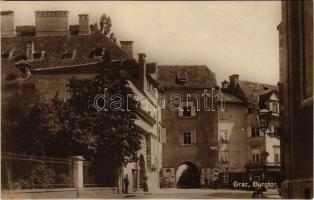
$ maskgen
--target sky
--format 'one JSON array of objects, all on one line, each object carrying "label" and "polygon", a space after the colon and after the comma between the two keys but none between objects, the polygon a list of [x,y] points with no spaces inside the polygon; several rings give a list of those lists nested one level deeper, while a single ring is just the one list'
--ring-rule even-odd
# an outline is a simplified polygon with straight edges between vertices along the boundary
[{"label": "sky", "polygon": [[138,53],[145,53],[147,57],[147,62],[155,62],[160,65],[205,65],[216,74],[217,83],[221,82],[233,74],[240,74],[240,80],[247,80],[264,83],[275,84],[279,81],[279,51],[277,26],[281,20],[281,1],[275,1],[200,1],[196,2],[176,1],[158,2],[154,1],[138,2],[124,1],[112,2],[108,1],[104,2],[100,1],[93,2],[81,1],[26,2],[22,1],[16,2],[8,2],[2,1],[1,10],[13,10],[15,14],[15,25],[34,25],[35,21],[34,11],[41,10],[69,10],[69,24],[78,24],[78,14],[85,13],[90,15],[90,23],[98,22],[102,14],[110,15],[113,24],[112,29],[118,40],[134,40],[134,57]]}]

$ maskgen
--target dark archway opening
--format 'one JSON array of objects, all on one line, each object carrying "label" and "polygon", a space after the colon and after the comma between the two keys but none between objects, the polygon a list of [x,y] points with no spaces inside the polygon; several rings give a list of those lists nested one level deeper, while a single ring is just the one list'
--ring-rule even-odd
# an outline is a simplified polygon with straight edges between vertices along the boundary
[{"label": "dark archway opening", "polygon": [[177,179],[177,187],[180,188],[199,188],[200,186],[200,172],[198,168],[191,162],[186,162],[178,167],[176,175]]}]

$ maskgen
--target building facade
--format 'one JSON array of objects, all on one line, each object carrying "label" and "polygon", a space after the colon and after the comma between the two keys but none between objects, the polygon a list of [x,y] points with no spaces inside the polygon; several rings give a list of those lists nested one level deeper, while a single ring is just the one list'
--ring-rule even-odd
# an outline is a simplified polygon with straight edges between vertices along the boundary
[{"label": "building facade", "polygon": [[[217,115],[215,109],[207,110],[204,109],[204,91],[206,90],[209,94],[216,86],[215,74],[209,70],[206,66],[158,66],[157,79],[163,89],[163,99],[165,103],[161,113],[163,122],[165,128],[162,154],[163,156],[163,169],[161,173],[162,178],[161,182],[162,186],[171,187],[176,187],[179,179],[177,175],[178,168],[182,165],[188,165],[194,172],[192,183],[193,187],[198,187],[203,182],[204,174],[208,171],[218,171],[217,154],[217,135],[215,134],[217,130]],[[207,106],[211,104],[208,102]]]},{"label": "building facade", "polygon": [[246,118],[247,104],[242,100],[236,96],[227,92],[226,90],[222,89],[221,96],[222,94],[225,106],[223,112],[221,109],[218,113],[218,131],[219,167],[219,183],[221,187],[229,187],[233,180],[243,181],[246,180],[246,165],[248,160],[247,137],[247,122]]},{"label": "building facade", "polygon": [[[239,75],[230,75],[229,80],[223,82],[221,88],[225,101],[225,111],[219,113],[219,130],[218,134],[220,138],[220,149],[219,151],[221,155],[219,159],[220,163],[220,182],[224,185],[234,186],[232,182],[236,181],[240,182],[247,181],[251,183],[256,182],[268,182],[273,183],[270,187],[280,187],[281,178],[280,161],[279,109],[280,109],[279,103],[278,88],[272,85],[239,80]],[[260,110],[266,110],[270,115],[266,126],[259,115]],[[233,165],[233,170],[229,170],[232,163],[238,163],[238,165]]]},{"label": "building facade", "polygon": [[79,15],[80,31],[75,35],[69,33],[67,27],[67,23],[68,11],[62,11],[54,12],[46,11],[43,13],[36,13],[36,18],[45,17],[45,20],[52,20],[62,14],[60,20],[65,23],[55,23],[56,32],[52,29],[46,26],[48,22],[39,21],[36,25],[47,27],[44,29],[36,29],[36,31],[41,30],[41,33],[36,32],[34,36],[1,37],[2,47],[1,45],[2,87],[2,106],[5,106],[9,99],[17,93],[22,92],[30,91],[31,94],[38,94],[42,100],[49,100],[56,97],[63,101],[67,100],[70,96],[67,86],[71,81],[93,78],[100,67],[113,66],[127,73],[128,81],[128,85],[136,95],[144,98],[141,102],[148,104],[148,107],[136,113],[137,119],[135,123],[142,131],[142,135],[141,148],[138,152],[138,162],[130,163],[121,169],[118,181],[120,187],[122,188],[122,178],[128,173],[130,183],[129,187],[129,191],[138,191],[142,190],[146,181],[149,191],[155,191],[159,189],[159,173],[162,164],[161,155],[162,149],[160,134],[162,128],[160,111],[157,106],[158,86],[156,79],[156,72],[155,65],[150,64],[146,67],[146,58],[145,54],[140,54],[137,60],[133,59],[132,48],[126,45],[134,43],[130,41],[125,45],[120,47],[104,35],[98,32],[88,33],[88,15]]}]

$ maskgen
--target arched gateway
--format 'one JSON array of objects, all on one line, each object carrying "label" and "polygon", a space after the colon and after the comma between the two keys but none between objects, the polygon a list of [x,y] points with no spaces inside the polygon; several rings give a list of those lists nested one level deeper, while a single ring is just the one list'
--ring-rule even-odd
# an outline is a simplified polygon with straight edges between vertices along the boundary
[{"label": "arched gateway", "polygon": [[178,166],[176,170],[176,186],[179,188],[196,188],[200,187],[200,170],[193,162],[189,161],[187,161]]}]

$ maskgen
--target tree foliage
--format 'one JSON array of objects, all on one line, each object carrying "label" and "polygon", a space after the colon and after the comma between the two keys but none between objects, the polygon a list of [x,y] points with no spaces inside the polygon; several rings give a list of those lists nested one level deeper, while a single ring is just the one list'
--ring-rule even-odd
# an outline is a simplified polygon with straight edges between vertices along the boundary
[{"label": "tree foliage", "polygon": [[[135,124],[136,117],[135,112],[137,102],[132,98],[127,98],[134,93],[127,85],[127,81],[125,77],[121,75],[120,71],[114,67],[108,62],[102,66],[98,74],[93,79],[77,80],[70,82],[69,87],[71,98],[65,103],[56,103],[55,109],[58,111],[62,125],[63,134],[60,136],[64,137],[58,141],[65,141],[61,149],[66,149],[73,154],[82,155],[88,158],[100,158],[103,160],[107,160],[112,164],[118,166],[126,163],[135,157],[138,150],[140,149],[141,131]],[[108,106],[112,104],[112,109],[109,108],[107,111],[98,111],[93,104],[96,96],[104,93],[106,89],[106,102]]]},{"label": "tree foliage", "polygon": [[103,14],[100,18],[99,24],[100,26],[100,31],[106,35],[108,35],[110,32],[112,25],[110,16],[108,16],[105,14]]},{"label": "tree foliage", "polygon": [[[3,110],[3,118],[2,129],[4,141],[4,147],[6,152],[24,153],[30,154],[60,157],[64,157],[76,155],[82,155],[88,160],[98,159],[103,161],[107,161],[114,166],[120,166],[127,163],[135,158],[137,152],[140,148],[141,140],[141,130],[135,123],[136,118],[135,111],[138,102],[133,98],[128,98],[133,94],[132,90],[128,87],[126,77],[121,75],[120,71],[114,67],[110,67],[110,61],[102,66],[95,78],[71,81],[68,87],[71,96],[66,102],[60,101],[56,98],[51,101],[47,102],[40,101],[38,97],[14,96]],[[112,106],[113,110],[105,111],[97,111],[94,106],[94,99],[96,95],[103,94],[106,88],[108,92],[107,104]],[[120,110],[114,109],[119,107],[121,106]]]},{"label": "tree foliage", "polygon": [[2,151],[4,152],[23,153],[37,155],[46,155],[48,152],[48,145],[56,139],[57,134],[60,130],[58,119],[56,116],[56,112],[52,109],[51,105],[40,101],[38,95],[30,95],[16,94],[5,101],[5,106],[2,106],[2,128],[1,126],[2,134]]}]

